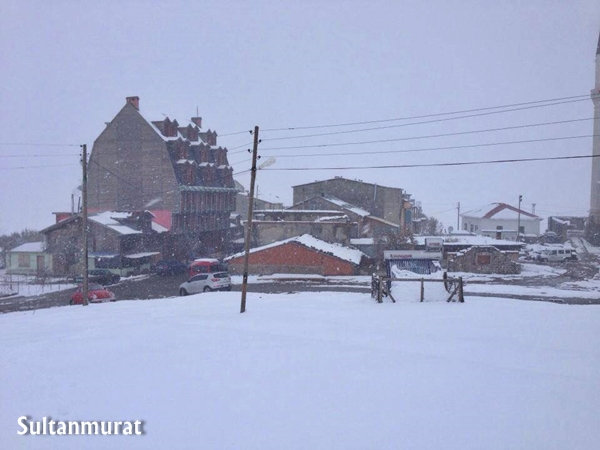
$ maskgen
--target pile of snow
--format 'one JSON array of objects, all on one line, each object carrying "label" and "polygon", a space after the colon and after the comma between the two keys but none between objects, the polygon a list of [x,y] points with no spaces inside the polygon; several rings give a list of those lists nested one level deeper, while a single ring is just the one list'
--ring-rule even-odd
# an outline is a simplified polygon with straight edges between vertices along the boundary
[{"label": "pile of snow", "polygon": [[[394,449],[409,448],[454,450],[475,449],[592,449],[600,440],[597,413],[600,402],[600,352],[595,344],[600,326],[600,308],[496,299],[470,299],[466,304],[375,304],[368,294],[316,293],[248,296],[247,313],[239,315],[239,294],[226,292],[150,301],[126,301],[82,307],[66,307],[0,316],[0,402],[0,448],[131,449],[200,448],[257,449]],[[62,421],[144,421],[144,436],[19,436],[18,417],[25,415],[34,421],[47,417]]]}]

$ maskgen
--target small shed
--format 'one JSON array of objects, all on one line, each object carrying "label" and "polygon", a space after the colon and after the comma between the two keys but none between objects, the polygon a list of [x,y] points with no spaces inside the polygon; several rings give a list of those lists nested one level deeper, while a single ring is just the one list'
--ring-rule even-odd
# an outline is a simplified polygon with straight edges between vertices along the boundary
[{"label": "small shed", "polygon": [[520,264],[510,259],[506,253],[493,246],[474,246],[459,253],[448,262],[448,272],[466,272],[484,274],[518,274],[522,271]]},{"label": "small shed", "polygon": [[[366,256],[358,250],[323,241],[310,235],[307,234],[251,249],[249,257],[249,273],[264,275],[268,275],[276,273],[317,274],[325,276],[346,275],[354,275],[359,273],[361,263]],[[236,274],[243,274],[244,260],[244,252],[230,256],[224,260],[228,263],[230,272]]]},{"label": "small shed", "polygon": [[48,273],[52,271],[52,256],[45,252],[44,242],[33,242],[26,243],[14,248],[6,253],[6,274],[31,275],[38,275]]}]

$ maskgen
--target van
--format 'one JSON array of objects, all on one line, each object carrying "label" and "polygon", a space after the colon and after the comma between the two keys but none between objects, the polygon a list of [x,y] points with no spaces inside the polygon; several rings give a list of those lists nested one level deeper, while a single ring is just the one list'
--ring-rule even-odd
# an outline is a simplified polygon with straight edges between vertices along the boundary
[{"label": "van", "polygon": [[191,277],[197,274],[206,273],[227,272],[228,270],[227,265],[220,263],[219,260],[211,258],[201,258],[199,259],[195,259],[189,266],[189,276]]},{"label": "van", "polygon": [[539,256],[539,260],[545,262],[562,262],[570,260],[577,260],[577,254],[576,250],[569,248],[562,249],[546,249],[541,252]]}]

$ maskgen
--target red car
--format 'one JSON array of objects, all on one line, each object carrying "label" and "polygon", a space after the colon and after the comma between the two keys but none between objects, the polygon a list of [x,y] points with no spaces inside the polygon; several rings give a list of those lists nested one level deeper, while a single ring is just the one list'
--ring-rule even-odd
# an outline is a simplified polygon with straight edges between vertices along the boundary
[{"label": "red car", "polygon": [[[90,283],[88,287],[88,301],[91,303],[98,303],[112,301],[117,301],[114,293],[105,288],[101,285],[96,283]],[[83,304],[83,294],[82,292],[83,286],[79,285],[75,293],[71,296],[70,301],[70,305],[79,304]]]}]

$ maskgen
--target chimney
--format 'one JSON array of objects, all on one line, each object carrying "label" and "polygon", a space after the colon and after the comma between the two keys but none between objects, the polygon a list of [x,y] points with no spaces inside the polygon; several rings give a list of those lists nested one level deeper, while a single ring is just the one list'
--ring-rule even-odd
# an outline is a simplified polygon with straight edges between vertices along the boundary
[{"label": "chimney", "polygon": [[126,97],[126,102],[131,104],[137,109],[135,110],[139,110],[139,97],[137,96],[133,96],[131,97]]},{"label": "chimney", "polygon": [[191,121],[195,124],[200,128],[201,128],[202,117],[193,117],[192,116]]}]

